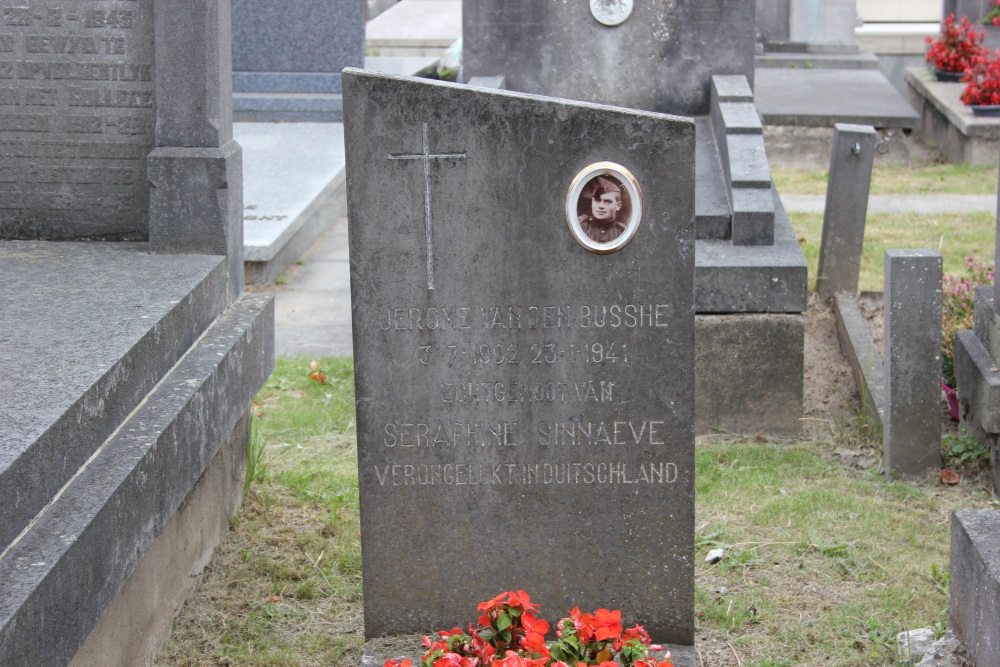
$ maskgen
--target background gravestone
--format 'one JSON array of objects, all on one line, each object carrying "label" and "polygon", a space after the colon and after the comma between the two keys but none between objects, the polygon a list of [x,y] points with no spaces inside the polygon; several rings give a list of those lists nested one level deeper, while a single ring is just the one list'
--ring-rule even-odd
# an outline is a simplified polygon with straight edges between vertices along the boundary
[{"label": "background gravestone", "polygon": [[[506,589],[526,589],[553,621],[574,606],[620,608],[630,621],[644,624],[656,640],[693,644],[694,124],[689,120],[644,112],[348,70],[344,80],[366,636],[464,625],[478,603]],[[564,208],[571,180],[588,165],[609,159],[634,173],[645,201],[637,236],[618,252],[597,255],[576,243],[568,228]]]},{"label": "background gravestone", "polygon": [[340,121],[342,116],[341,71],[344,67],[362,67],[364,63],[365,21],[365,0],[297,0],[291,3],[283,0],[232,0],[234,119],[240,121]]},{"label": "background gravestone", "polygon": [[190,578],[204,566],[240,504],[250,402],[273,366],[273,303],[269,296],[243,295],[241,149],[232,138],[229,0],[68,0],[55,6],[43,3],[0,8],[0,260],[6,275],[0,286],[0,397],[0,665],[94,665],[146,663],[169,633],[173,614],[190,591]]},{"label": "background gravestone", "polygon": [[476,0],[463,3],[463,69],[466,80],[474,76],[504,75],[508,89],[634,108],[689,115],[708,114],[710,96],[709,80],[712,74],[740,74],[753,83],[754,63],[754,3],[746,0],[716,0],[635,2],[631,14],[620,25],[606,26],[594,17],[587,2],[540,3],[533,0]]},{"label": "background gravestone", "polygon": [[13,6],[2,10],[4,20],[0,27],[0,237],[54,239],[145,240],[148,233],[148,187],[145,158],[154,146],[153,15],[151,3],[118,0],[98,4],[68,1],[55,6]]}]

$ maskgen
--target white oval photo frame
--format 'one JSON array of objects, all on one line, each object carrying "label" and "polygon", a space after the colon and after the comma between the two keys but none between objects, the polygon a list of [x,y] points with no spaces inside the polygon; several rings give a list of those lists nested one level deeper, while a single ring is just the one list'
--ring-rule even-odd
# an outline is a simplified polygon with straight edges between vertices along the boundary
[{"label": "white oval photo frame", "polygon": [[[609,254],[619,251],[633,239],[637,232],[641,221],[643,210],[643,201],[640,187],[633,174],[620,164],[608,161],[603,161],[589,165],[576,175],[570,184],[566,199],[565,208],[566,221],[572,236],[577,243],[589,251],[598,254]],[[578,204],[584,188],[594,177],[610,175],[620,182],[627,192],[630,199],[630,215],[625,229],[620,236],[609,242],[604,243],[593,240],[584,232],[579,219]]]}]

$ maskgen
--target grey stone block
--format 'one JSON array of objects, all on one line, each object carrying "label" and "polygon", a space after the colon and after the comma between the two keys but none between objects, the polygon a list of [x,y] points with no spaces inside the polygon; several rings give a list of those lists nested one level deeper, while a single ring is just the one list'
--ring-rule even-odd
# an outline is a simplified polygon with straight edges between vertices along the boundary
[{"label": "grey stone block", "polygon": [[755,57],[755,68],[827,69],[868,70],[880,70],[880,58],[869,51],[856,51],[848,53],[785,52],[766,52]]},{"label": "grey stone block", "polygon": [[806,262],[794,231],[776,193],[772,191],[775,205],[774,244],[767,246],[737,246],[730,241],[698,240],[696,246],[695,302],[698,314],[748,312],[801,313],[806,310],[807,288]]},{"label": "grey stone block", "polygon": [[997,320],[997,314],[994,308],[994,296],[995,285],[993,286],[978,286],[974,288],[974,331],[976,336],[985,347],[991,357],[996,358],[1000,357],[1000,342],[998,338],[1000,334],[1000,324]]},{"label": "grey stone block", "polygon": [[292,4],[278,0],[234,0],[232,4],[233,44],[233,118],[238,121],[338,122],[342,120],[341,80],[340,73],[343,67],[364,67],[365,3],[359,0],[331,3],[320,0],[298,0]]},{"label": "grey stone block", "polygon": [[115,597],[70,663],[68,667],[103,667],[153,664],[169,638],[174,625],[174,614],[201,583],[204,570],[210,563],[214,550],[229,533],[231,522],[242,505],[247,443],[250,436],[251,410],[248,409],[176,512]]},{"label": "grey stone block", "polygon": [[955,372],[960,402],[963,407],[962,414],[963,421],[988,434],[1000,434],[1000,368],[978,338],[970,331],[961,331],[956,334],[954,355]]},{"label": "grey stone block", "polygon": [[[365,11],[364,2],[354,1],[332,3],[324,0],[297,0],[293,3],[276,0],[232,0],[232,60],[234,73],[338,73],[345,67],[362,67],[364,63]],[[246,88],[234,88],[241,92],[261,92],[261,88],[254,87]],[[244,79],[244,83],[254,83]]]},{"label": "grey stone block", "polygon": [[774,241],[774,224],[775,216],[773,191],[756,188],[734,187],[731,192],[733,212],[732,221],[732,243],[737,246],[771,246]]},{"label": "grey stone block", "polygon": [[754,102],[754,94],[747,77],[740,75],[724,75],[720,74],[711,76],[711,103],[714,108],[722,103]]},{"label": "grey stone block", "polygon": [[770,169],[768,165],[764,143],[762,135],[742,134],[727,133],[726,140],[727,158],[725,162],[728,166],[729,184],[732,189],[741,188],[754,188],[771,189]]},{"label": "grey stone block", "polygon": [[0,577],[6,584],[0,592],[0,665],[66,664],[81,645],[157,536],[180,506],[217,451],[237,426],[252,398],[273,367],[273,300],[265,295],[248,295],[228,309],[74,478],[0,560]]},{"label": "grey stone block", "polygon": [[539,3],[534,0],[466,0],[463,4],[463,66],[467,77],[504,74],[511,90],[684,115],[708,114],[712,74],[739,74],[753,81],[754,33],[754,4],[741,0],[659,0],[634,4],[631,15],[619,26],[605,26],[592,17],[588,3]]},{"label": "grey stone block", "polygon": [[243,233],[241,215],[242,207],[242,156],[240,145],[231,140],[220,148],[185,148],[169,147],[154,149],[147,161],[150,188],[150,228],[149,251],[156,254],[210,254],[226,256],[229,276],[228,301],[234,301],[243,290]]},{"label": "grey stone block", "polygon": [[[225,305],[226,269],[223,259],[209,256],[150,256],[145,245],[26,242],[0,242],[0,260],[5,268],[5,279],[0,287],[0,300],[5,304],[0,333],[5,344],[0,351],[0,393],[5,397],[0,407],[0,429],[4,434],[4,447],[0,449],[0,494],[5,510],[0,516],[0,548],[1,552],[150,391],[219,314]],[[59,382],[51,382],[53,368],[60,374]]]},{"label": "grey stone block", "polygon": [[976,116],[960,99],[963,87],[948,83],[936,81],[932,73],[927,72],[925,67],[909,67],[904,71],[909,100],[919,116],[918,137],[926,142],[933,142],[949,162],[996,165],[1000,146],[1000,122],[995,118]]},{"label": "grey stone block", "polygon": [[229,0],[177,0],[169,3],[153,2],[156,87],[156,146],[221,148],[232,139],[232,101],[230,6]]},{"label": "grey stone block", "polygon": [[727,190],[723,172],[720,168],[720,157],[713,131],[713,124],[709,116],[695,117],[696,129],[696,194],[695,198],[696,214],[696,233],[698,239],[726,240],[730,238],[731,226],[731,213]]},{"label": "grey stone block", "polygon": [[857,290],[871,177],[877,138],[874,127],[836,124],[831,154],[816,284],[817,293],[824,301],[839,292],[855,294]]},{"label": "grey stone block", "polygon": [[[666,642],[693,644],[694,263],[695,127],[692,121],[653,113],[349,70],[344,73],[352,297],[357,400],[366,636],[462,623],[477,601],[511,586],[524,587],[546,608],[613,606]],[[621,163],[643,187],[644,216],[635,238],[616,253],[588,252],[567,230],[566,200],[570,185],[581,170],[604,159]],[[467,554],[491,547],[498,533],[515,545],[517,568],[484,568]],[[616,525],[622,540],[592,540],[590,533],[562,529],[581,512],[598,524]],[[435,553],[433,558],[398,559],[399,544],[412,553]],[[603,446],[602,423],[610,441],[637,446]],[[463,544],[463,549],[439,549],[441,542]],[[590,381],[606,390],[588,396]],[[530,526],[521,518],[531,508]]]},{"label": "grey stone block", "polygon": [[885,469],[911,476],[923,476],[941,467],[941,427],[940,422],[942,259],[939,252],[927,250],[888,250],[885,254],[884,371],[886,386],[886,410],[883,425],[883,460]]},{"label": "grey stone block", "polygon": [[1000,515],[997,511],[964,509],[952,514],[949,607],[949,624],[964,645],[973,663],[979,667],[997,667],[1000,663],[1000,540]]},{"label": "grey stone block", "polygon": [[343,115],[343,102],[341,94],[319,93],[233,93],[233,119],[238,122],[254,122],[258,123],[269,122],[341,122]]},{"label": "grey stone block", "polygon": [[804,329],[802,316],[794,314],[746,314],[742,315],[698,315],[695,322],[696,330],[695,380],[696,390],[696,429],[698,433],[722,432],[751,434],[761,432],[781,434],[798,434],[801,430],[803,387]]},{"label": "grey stone block", "polygon": [[862,398],[864,412],[867,419],[876,423],[882,429],[886,415],[886,382],[882,359],[868,329],[865,319],[861,312],[857,297],[854,294],[843,292],[834,295],[832,299],[835,314],[839,347],[851,365],[854,377]]},{"label": "grey stone block", "polygon": [[760,68],[756,73],[754,84],[754,100],[765,125],[819,126],[829,127],[839,122],[887,128],[917,128],[920,122],[919,116],[910,104],[892,85],[880,70]]},{"label": "grey stone block", "polygon": [[327,93],[340,94],[342,87],[339,71],[335,73],[315,72],[233,72],[233,87],[234,93],[248,92],[267,93],[287,93],[291,92],[308,93]]},{"label": "grey stone block", "polygon": [[752,102],[727,102],[718,104],[720,118],[727,134],[740,134],[763,135],[763,126],[756,108]]},{"label": "grey stone block", "polygon": [[346,213],[346,195],[343,128],[342,124],[312,123],[238,123],[235,127],[236,136],[244,150],[244,206],[243,215],[245,278],[248,283],[273,282],[318,238]]}]

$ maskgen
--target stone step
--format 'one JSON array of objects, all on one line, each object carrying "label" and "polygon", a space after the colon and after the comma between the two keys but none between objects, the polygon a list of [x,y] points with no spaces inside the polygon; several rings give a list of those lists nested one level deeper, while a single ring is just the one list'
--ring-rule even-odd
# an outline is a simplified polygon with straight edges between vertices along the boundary
[{"label": "stone step", "polygon": [[245,295],[220,316],[129,416],[122,421],[80,470],[60,488],[34,523],[0,554],[0,665],[68,664],[117,594],[247,411],[248,405],[273,368],[273,298],[262,295]]},{"label": "stone step", "polygon": [[0,515],[0,552],[4,550],[162,379],[223,310],[226,299],[226,259],[213,255],[149,255],[145,244],[0,241],[0,258],[6,278],[0,286],[0,302],[4,303],[4,317],[0,319],[0,395],[4,396],[0,411],[3,436],[0,451],[0,488],[6,489],[4,510]]},{"label": "stone step", "polygon": [[964,645],[973,664],[982,667],[1000,667],[1000,554],[1000,511],[964,509],[952,514],[949,607],[949,624]]}]

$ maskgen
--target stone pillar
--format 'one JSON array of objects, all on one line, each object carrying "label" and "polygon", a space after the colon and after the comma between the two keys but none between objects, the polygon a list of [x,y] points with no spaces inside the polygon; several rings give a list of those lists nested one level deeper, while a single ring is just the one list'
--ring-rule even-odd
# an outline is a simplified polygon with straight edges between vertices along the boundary
[{"label": "stone pillar", "polygon": [[922,476],[940,467],[941,430],[940,425],[942,260],[939,252],[931,250],[890,250],[885,252],[884,287],[885,292],[884,323],[884,374],[886,385],[886,417],[883,421],[883,459],[886,470],[910,476]]},{"label": "stone pillar", "polygon": [[150,252],[155,253],[198,253],[228,256],[229,277],[228,294],[232,303],[243,289],[242,182],[241,148],[232,138],[232,96],[230,0],[153,0],[157,99],[156,120],[156,147],[149,155],[147,168],[150,182]]},{"label": "stone pillar", "polygon": [[831,156],[816,284],[816,291],[824,302],[840,291],[856,295],[860,267],[872,167],[875,153],[876,133],[871,126],[836,124]]}]

